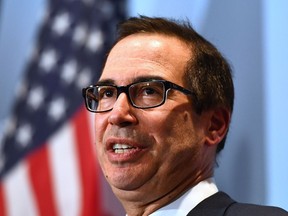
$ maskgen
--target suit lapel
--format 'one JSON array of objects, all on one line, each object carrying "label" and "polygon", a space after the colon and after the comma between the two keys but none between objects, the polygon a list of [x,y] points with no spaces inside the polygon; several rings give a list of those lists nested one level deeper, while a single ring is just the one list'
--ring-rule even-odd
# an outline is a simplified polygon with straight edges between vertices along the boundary
[{"label": "suit lapel", "polygon": [[189,212],[187,216],[223,216],[227,208],[229,208],[232,204],[237,203],[229,197],[226,193],[222,192],[217,192],[217,193],[211,196],[204,200],[200,203],[193,209]]}]

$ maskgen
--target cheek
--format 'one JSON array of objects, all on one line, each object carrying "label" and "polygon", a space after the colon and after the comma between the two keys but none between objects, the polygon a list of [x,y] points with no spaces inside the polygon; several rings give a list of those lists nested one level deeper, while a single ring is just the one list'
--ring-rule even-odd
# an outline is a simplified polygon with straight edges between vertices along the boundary
[{"label": "cheek", "polygon": [[157,154],[157,158],[155,164],[160,164],[158,172],[158,179],[157,181],[161,182],[165,185],[169,184],[173,187],[175,179],[180,179],[192,173],[188,173],[187,174],[187,170],[183,171],[183,167],[190,167],[191,172],[195,170],[196,159],[199,158],[200,148],[200,138],[197,132],[194,128],[196,127],[192,120],[191,115],[183,113],[179,114],[180,113],[173,113],[176,115],[172,115],[163,119],[158,116],[158,123],[154,122],[149,128],[154,137],[156,141],[156,145],[155,146]]},{"label": "cheek", "polygon": [[106,129],[107,125],[107,118],[103,117],[105,116],[97,115],[96,113],[94,120],[94,124],[95,132],[94,130],[95,134],[96,144],[100,141],[101,141],[102,138],[100,137],[103,137],[105,129]]},{"label": "cheek", "polygon": [[95,141],[97,157],[100,158],[102,157],[100,156],[104,154],[103,141],[103,137],[105,133],[105,131],[107,127],[107,122],[106,118],[103,117],[99,115],[95,115],[94,122],[94,129]]},{"label": "cheek", "polygon": [[197,134],[194,128],[194,124],[191,115],[187,112],[180,113],[176,112],[178,113],[174,113],[164,116],[158,115],[154,118],[150,118],[149,131],[155,139],[158,144],[157,149],[163,149],[163,154],[169,154],[182,150],[180,149],[190,148],[193,142],[197,140]]},{"label": "cheek", "polygon": [[[157,124],[158,132],[166,135],[167,136],[174,137],[180,138],[178,137],[184,138],[183,135],[187,133],[187,134],[191,134],[194,130],[193,123],[192,119],[188,112],[178,113],[180,112],[173,112],[168,115],[161,118],[158,116],[154,122],[157,122],[157,119],[160,119],[158,123],[155,124]],[[154,123],[152,126],[153,127]]]}]

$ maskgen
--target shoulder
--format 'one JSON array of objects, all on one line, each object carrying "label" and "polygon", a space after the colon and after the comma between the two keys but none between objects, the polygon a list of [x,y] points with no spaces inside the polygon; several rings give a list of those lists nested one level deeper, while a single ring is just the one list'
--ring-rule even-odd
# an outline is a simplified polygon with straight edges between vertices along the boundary
[{"label": "shoulder", "polygon": [[[219,193],[215,195],[217,196],[218,194],[218,199],[221,197],[226,200],[230,200],[230,203],[225,210],[224,216],[228,216],[277,216],[288,216],[288,212],[280,208],[276,207],[259,205],[243,203],[239,203],[237,202],[232,199],[226,194],[222,192]],[[235,201],[231,202],[231,200]]]},{"label": "shoulder", "polygon": [[223,192],[218,192],[204,200],[195,207],[188,215],[189,216],[203,215],[208,216],[288,216],[288,212],[280,208],[274,207],[257,205],[251,204],[239,203],[232,199],[230,196]]},{"label": "shoulder", "polygon": [[228,216],[258,216],[256,215],[263,216],[288,216],[288,212],[280,208],[276,207],[266,206],[249,204],[241,203],[233,203],[230,207],[226,209],[225,216],[227,215]]}]

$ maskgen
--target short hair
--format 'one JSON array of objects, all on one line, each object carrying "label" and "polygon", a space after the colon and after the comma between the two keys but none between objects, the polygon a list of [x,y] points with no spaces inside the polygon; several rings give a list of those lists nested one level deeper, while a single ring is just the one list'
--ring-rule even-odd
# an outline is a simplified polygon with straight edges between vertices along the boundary
[{"label": "short hair", "polygon": [[[183,78],[187,88],[194,92],[196,96],[193,101],[195,112],[199,114],[203,111],[215,108],[222,107],[227,108],[232,114],[234,99],[234,89],[232,77],[232,71],[229,64],[217,49],[217,48],[195,31],[188,20],[176,20],[158,17],[138,16],[140,17],[132,17],[118,25],[118,32],[115,44],[127,36],[139,33],[155,33],[175,37],[186,43],[191,50],[191,57],[187,63]],[[222,141],[218,144],[216,152],[220,152],[224,147],[227,134],[226,134]]]}]

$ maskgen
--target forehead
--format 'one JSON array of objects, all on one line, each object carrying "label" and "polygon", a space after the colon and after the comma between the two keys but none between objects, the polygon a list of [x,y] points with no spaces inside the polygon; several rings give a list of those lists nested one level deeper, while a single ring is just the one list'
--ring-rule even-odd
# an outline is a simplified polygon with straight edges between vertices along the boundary
[{"label": "forehead", "polygon": [[156,76],[167,80],[176,82],[180,84],[183,80],[183,76],[186,65],[191,56],[189,48],[186,44],[175,37],[168,36],[157,34],[152,34],[142,33],[140,34],[130,35],[117,43],[110,52],[108,57],[100,79],[114,79],[116,84],[128,84],[139,76]]}]

